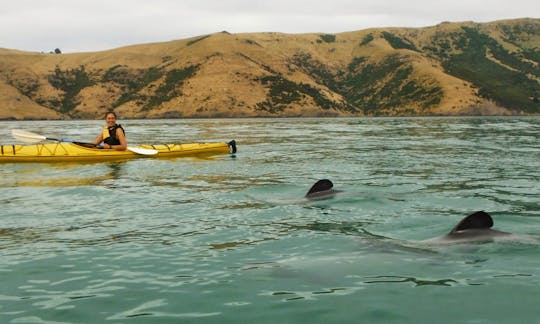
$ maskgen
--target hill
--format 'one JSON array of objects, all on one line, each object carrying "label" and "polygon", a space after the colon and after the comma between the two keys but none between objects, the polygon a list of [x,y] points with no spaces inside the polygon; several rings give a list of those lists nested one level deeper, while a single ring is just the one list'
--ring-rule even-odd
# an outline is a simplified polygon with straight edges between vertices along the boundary
[{"label": "hill", "polygon": [[123,118],[238,117],[293,116],[390,116],[540,114],[540,19],[516,19],[481,24],[470,22],[446,23],[424,28],[382,28],[335,34],[292,34],[270,33],[233,34],[223,32],[178,41],[130,46],[101,52],[66,54],[49,54],[0,49],[0,119],[100,119],[107,110],[114,110]]}]

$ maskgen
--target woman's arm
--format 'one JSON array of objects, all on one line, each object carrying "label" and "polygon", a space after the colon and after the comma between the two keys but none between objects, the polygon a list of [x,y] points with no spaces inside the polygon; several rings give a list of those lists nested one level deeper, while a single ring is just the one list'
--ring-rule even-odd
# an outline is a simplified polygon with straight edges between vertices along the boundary
[{"label": "woman's arm", "polygon": [[100,144],[103,140],[102,134],[101,134],[97,137],[96,138],[93,144],[97,145],[96,146]]},{"label": "woman's arm", "polygon": [[120,150],[126,150],[127,148],[127,143],[123,130],[119,128],[117,128],[116,131],[116,136],[120,142],[120,145],[114,145],[110,146],[111,149]]}]

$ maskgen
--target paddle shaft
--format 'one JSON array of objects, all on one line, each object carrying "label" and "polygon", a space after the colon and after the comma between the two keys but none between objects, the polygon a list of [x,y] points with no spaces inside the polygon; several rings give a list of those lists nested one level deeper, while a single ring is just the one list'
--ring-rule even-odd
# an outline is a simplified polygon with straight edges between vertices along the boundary
[{"label": "paddle shaft", "polygon": [[[70,140],[62,139],[48,137],[38,134],[31,132],[20,130],[12,130],[12,135],[16,138],[22,141],[27,142],[35,143],[36,142],[40,142],[46,140],[61,142],[73,143],[74,144],[79,145],[90,148],[99,148],[99,146],[93,143],[79,142],[74,141]],[[154,155],[158,153],[158,151],[154,149],[149,149],[137,147],[129,147],[129,145],[126,149],[137,154],[144,155]]]},{"label": "paddle shaft", "polygon": [[[102,148],[98,145],[93,143],[82,142],[78,142],[70,140],[53,138],[46,137],[46,140],[48,140],[60,142],[72,143],[78,145],[90,148]],[[133,147],[129,147],[128,145],[127,150],[128,150],[137,154],[146,155],[152,155],[157,154],[157,151],[152,149],[148,149]],[[110,149],[114,149],[111,146]]]},{"label": "paddle shaft", "polygon": [[91,147],[95,148],[99,146],[98,145],[93,143],[81,142],[73,141],[71,140],[61,139],[46,137],[46,140],[61,142],[64,142],[71,143],[87,147]]}]

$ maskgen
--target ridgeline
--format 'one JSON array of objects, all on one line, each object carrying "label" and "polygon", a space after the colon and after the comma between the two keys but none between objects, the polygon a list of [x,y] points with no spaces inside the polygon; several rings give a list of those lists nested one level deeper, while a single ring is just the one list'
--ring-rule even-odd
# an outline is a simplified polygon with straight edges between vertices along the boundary
[{"label": "ridgeline", "polygon": [[540,114],[540,19],[517,19],[478,24],[472,22],[446,23],[424,28],[382,28],[334,34],[291,34],[269,33],[232,34],[223,32],[177,41],[129,46],[101,52],[66,54],[49,54],[0,49],[0,119],[100,119],[106,111],[115,110],[121,118],[269,117],[479,115],[522,115]]}]

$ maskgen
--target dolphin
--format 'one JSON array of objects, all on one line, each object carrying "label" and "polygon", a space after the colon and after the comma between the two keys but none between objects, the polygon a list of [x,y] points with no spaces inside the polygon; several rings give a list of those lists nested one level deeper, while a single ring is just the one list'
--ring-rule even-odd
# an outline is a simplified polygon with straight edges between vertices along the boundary
[{"label": "dolphin", "polygon": [[310,200],[319,200],[333,198],[338,193],[343,191],[337,190],[333,189],[333,184],[330,180],[326,179],[322,179],[317,181],[310,189],[304,197]]},{"label": "dolphin", "polygon": [[[539,237],[528,235],[518,235],[493,229],[494,222],[490,214],[484,211],[477,211],[465,217],[448,233],[444,235],[414,242],[425,243],[438,243],[442,244],[455,243],[478,242],[487,242],[497,240],[513,241],[514,240],[529,242],[536,242],[540,241]],[[334,198],[339,193],[344,191],[333,189],[333,183],[328,179],[320,179],[309,189],[304,198],[308,200],[321,200]]]},{"label": "dolphin", "polygon": [[448,233],[444,235],[422,241],[423,242],[451,243],[483,241],[490,241],[497,237],[511,238],[515,236],[511,233],[490,229],[494,224],[492,217],[486,211],[477,211],[465,217]]},{"label": "dolphin", "polygon": [[[531,236],[518,235],[493,229],[494,222],[490,214],[484,211],[477,211],[465,217],[448,233],[444,235],[415,242],[430,243],[442,243],[440,244],[454,243],[477,242],[499,240],[521,240],[526,239],[535,241],[539,239]],[[304,197],[309,200],[317,200],[330,199],[335,197],[337,193],[340,193],[344,191],[333,189],[333,182],[327,179],[321,179],[316,182],[309,190]]]}]

